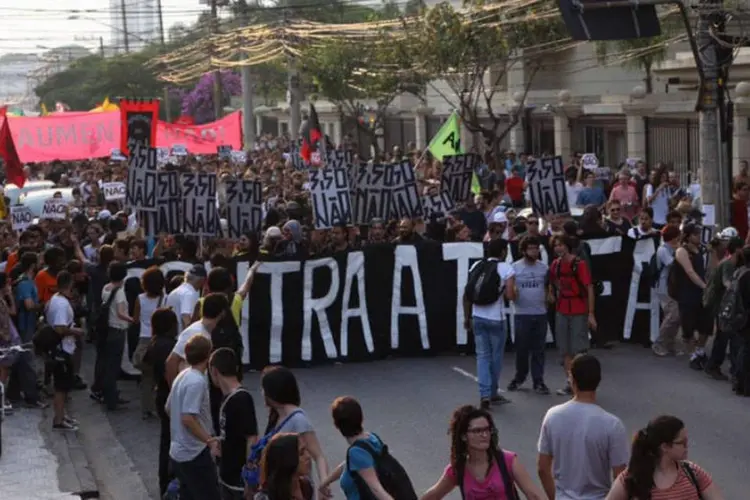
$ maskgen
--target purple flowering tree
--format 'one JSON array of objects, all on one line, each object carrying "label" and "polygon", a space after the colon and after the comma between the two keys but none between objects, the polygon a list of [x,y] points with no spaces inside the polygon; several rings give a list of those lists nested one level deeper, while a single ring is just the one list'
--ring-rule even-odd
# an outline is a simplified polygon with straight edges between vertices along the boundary
[{"label": "purple flowering tree", "polygon": [[[193,116],[196,124],[202,124],[215,120],[213,92],[214,77],[214,73],[210,72],[203,75],[199,80],[195,87],[191,91],[183,93],[181,109],[183,114]],[[223,99],[222,106],[228,105],[231,97],[241,95],[242,91],[241,78],[238,74],[228,70],[221,72],[222,94]]]}]

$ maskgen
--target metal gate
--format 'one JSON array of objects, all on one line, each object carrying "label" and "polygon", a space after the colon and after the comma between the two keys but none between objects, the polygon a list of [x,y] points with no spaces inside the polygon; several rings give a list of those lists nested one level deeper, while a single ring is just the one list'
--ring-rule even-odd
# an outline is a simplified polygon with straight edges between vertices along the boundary
[{"label": "metal gate", "polygon": [[699,124],[697,119],[648,118],[646,123],[647,131],[647,137],[646,162],[652,168],[658,162],[662,162],[673,167],[678,174],[683,185],[687,185],[689,181],[697,179],[697,173],[699,165]]}]

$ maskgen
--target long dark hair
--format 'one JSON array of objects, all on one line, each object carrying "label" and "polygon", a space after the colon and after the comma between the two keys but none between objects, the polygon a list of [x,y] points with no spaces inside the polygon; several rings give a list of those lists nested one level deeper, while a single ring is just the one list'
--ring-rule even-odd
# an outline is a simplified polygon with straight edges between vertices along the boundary
[{"label": "long dark hair", "polygon": [[647,426],[636,433],[632,443],[631,455],[624,481],[626,490],[630,498],[636,497],[641,500],[651,500],[651,491],[655,485],[653,477],[657,464],[661,457],[661,445],[666,443],[671,445],[685,426],[679,418],[672,416],[659,416],[649,422]]},{"label": "long dark hair", "polygon": [[271,500],[292,500],[293,482],[296,478],[299,462],[299,439],[297,434],[289,433],[279,433],[274,436],[265,447],[261,461],[261,477],[260,484],[262,489]]},{"label": "long dark hair", "polygon": [[469,405],[465,405],[460,407],[454,411],[450,424],[449,432],[451,436],[451,465],[454,471],[461,471],[465,470],[468,449],[466,437],[470,422],[475,419],[483,418],[488,421],[491,431],[491,438],[490,445],[487,451],[488,461],[491,464],[499,447],[498,440],[498,434],[492,416],[488,411]]},{"label": "long dark hair", "polygon": [[[300,406],[301,402],[299,387],[295,375],[287,368],[279,365],[266,367],[263,371],[261,382],[265,397],[269,400],[281,405],[289,405]],[[265,433],[266,434],[276,427],[280,417],[276,408],[270,407],[268,424]]]}]

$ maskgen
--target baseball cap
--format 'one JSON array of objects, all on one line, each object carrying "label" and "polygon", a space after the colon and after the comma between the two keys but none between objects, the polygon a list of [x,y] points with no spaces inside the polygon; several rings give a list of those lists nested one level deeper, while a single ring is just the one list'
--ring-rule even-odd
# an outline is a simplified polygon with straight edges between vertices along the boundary
[{"label": "baseball cap", "polygon": [[112,215],[110,211],[105,209],[105,210],[100,211],[97,217],[98,220],[107,220],[112,218]]},{"label": "baseball cap", "polygon": [[491,223],[507,223],[508,219],[505,213],[505,212],[498,211],[493,214]]},{"label": "baseball cap", "polygon": [[204,266],[200,264],[196,264],[190,269],[189,274],[196,277],[201,278],[206,278],[207,274],[206,270]]}]

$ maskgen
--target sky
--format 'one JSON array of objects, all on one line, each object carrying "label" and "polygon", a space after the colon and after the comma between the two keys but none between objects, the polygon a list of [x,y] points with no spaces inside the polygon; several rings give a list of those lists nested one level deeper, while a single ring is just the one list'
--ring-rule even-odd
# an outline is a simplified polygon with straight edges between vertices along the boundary
[{"label": "sky", "polygon": [[[99,48],[99,38],[103,36],[105,46],[110,46],[111,30],[110,26],[112,13],[109,0],[0,0],[0,16],[3,22],[0,31],[0,55],[11,53],[42,53],[55,47],[73,44],[78,44],[94,50]],[[199,4],[199,0],[162,0],[162,7],[165,33],[172,25],[179,23],[188,25],[196,20],[200,12],[207,10],[207,6]],[[138,0],[129,0],[129,3],[138,4]],[[75,15],[79,19],[69,19]],[[137,11],[129,15],[138,15]]]}]

